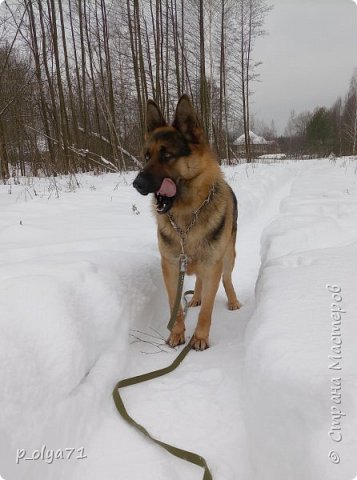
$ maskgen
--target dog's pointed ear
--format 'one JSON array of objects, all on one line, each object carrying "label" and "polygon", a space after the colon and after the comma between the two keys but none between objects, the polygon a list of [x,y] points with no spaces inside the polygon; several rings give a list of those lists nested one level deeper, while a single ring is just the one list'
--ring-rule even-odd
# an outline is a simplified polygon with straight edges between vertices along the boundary
[{"label": "dog's pointed ear", "polygon": [[190,142],[194,143],[198,143],[202,140],[203,132],[201,124],[188,95],[185,94],[181,96],[178,102],[176,109],[175,117],[172,126],[182,133]]},{"label": "dog's pointed ear", "polygon": [[167,124],[162,114],[160,109],[157,105],[153,100],[149,100],[147,101],[146,124],[146,133],[148,134],[155,130],[156,129],[162,127],[167,126]]}]

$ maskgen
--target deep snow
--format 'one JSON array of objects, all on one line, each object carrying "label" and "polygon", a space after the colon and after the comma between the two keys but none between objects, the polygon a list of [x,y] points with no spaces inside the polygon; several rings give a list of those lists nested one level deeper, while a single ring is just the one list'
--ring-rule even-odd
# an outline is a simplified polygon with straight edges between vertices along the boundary
[{"label": "deep snow", "polygon": [[[176,372],[155,381],[126,389],[123,396],[130,413],[160,439],[204,455],[216,480],[311,480],[351,480],[357,471],[356,408],[357,379],[356,370],[357,350],[356,309],[357,190],[356,161],[346,159],[334,162],[324,161],[284,162],[224,168],[226,177],[239,198],[238,254],[234,280],[243,308],[236,313],[226,310],[223,288],[217,295],[211,333],[211,348],[203,353],[192,352]],[[201,470],[170,456],[125,424],[114,408],[110,392],[117,380],[169,364],[178,353],[165,346],[168,306],[161,276],[155,226],[148,197],[141,197],[131,186],[134,174],[85,175],[78,177],[81,186],[77,189],[73,178],[23,180],[21,185],[0,186],[0,443],[0,474],[7,480],[76,480],[201,479]],[[331,347],[331,293],[326,288],[327,283],[340,286],[344,315],[341,330],[343,336],[342,371],[329,370]],[[342,442],[335,443],[328,434],[331,427],[331,400],[331,378],[342,377]],[[45,445],[50,450],[76,449],[70,460],[15,460],[25,448],[27,457]],[[188,313],[188,334],[193,333],[197,310]],[[333,464],[327,456],[332,449],[341,456],[340,464]],[[187,288],[192,287],[193,279],[187,278]],[[262,263],[259,255],[262,231]]]}]

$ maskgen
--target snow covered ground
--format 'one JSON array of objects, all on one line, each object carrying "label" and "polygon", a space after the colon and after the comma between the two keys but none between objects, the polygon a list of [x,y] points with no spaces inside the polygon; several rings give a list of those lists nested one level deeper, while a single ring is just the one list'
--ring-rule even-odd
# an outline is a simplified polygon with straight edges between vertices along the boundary
[{"label": "snow covered ground", "polygon": [[[226,311],[224,291],[220,289],[215,303],[210,350],[190,353],[180,368],[168,376],[124,390],[122,395],[130,413],[159,439],[204,455],[216,480],[351,480],[357,474],[357,300],[354,288],[357,282],[357,161],[343,158],[334,162],[323,160],[246,165],[225,168],[225,175],[239,199],[238,257],[234,280],[243,308],[237,312]],[[169,312],[160,269],[155,224],[147,197],[142,197],[130,186],[135,175],[78,176],[79,188],[73,178],[23,180],[20,185],[0,186],[0,474],[7,480],[171,480],[203,478],[200,469],[172,457],[127,425],[116,411],[110,393],[117,380],[168,365],[178,353],[164,345]],[[188,334],[193,332],[198,310],[192,309],[187,316]],[[44,460],[25,460],[42,453]],[[192,287],[193,279],[187,278],[186,287]],[[52,451],[65,458],[52,458]]]}]

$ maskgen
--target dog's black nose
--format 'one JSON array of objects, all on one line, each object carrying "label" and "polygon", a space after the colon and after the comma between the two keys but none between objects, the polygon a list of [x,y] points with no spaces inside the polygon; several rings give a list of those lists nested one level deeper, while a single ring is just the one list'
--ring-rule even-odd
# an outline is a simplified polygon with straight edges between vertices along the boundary
[{"label": "dog's black nose", "polygon": [[142,195],[146,195],[151,192],[150,191],[150,183],[149,179],[145,176],[141,173],[138,174],[133,183],[133,187]]}]

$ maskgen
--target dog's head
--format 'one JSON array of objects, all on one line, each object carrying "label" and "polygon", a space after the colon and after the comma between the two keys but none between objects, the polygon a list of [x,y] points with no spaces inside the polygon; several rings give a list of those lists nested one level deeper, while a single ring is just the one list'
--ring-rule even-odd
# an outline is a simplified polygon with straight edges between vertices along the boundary
[{"label": "dog's head", "polygon": [[180,192],[180,182],[192,179],[200,173],[200,165],[199,158],[200,152],[205,144],[202,128],[188,96],[184,94],[178,102],[174,120],[171,126],[168,126],[159,108],[154,101],[150,100],[147,103],[146,133],[143,154],[145,165],[134,181],[133,185],[143,196],[154,192],[156,199],[156,209],[158,213],[165,213],[169,211]]}]

